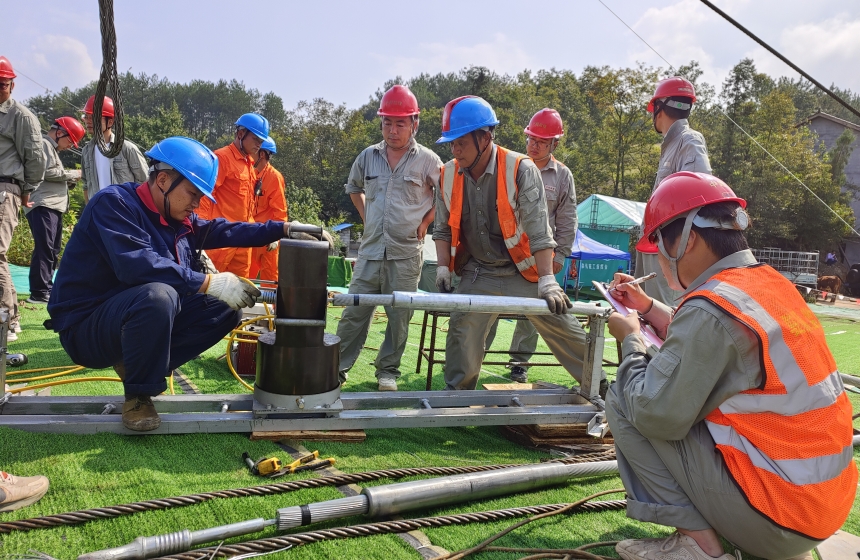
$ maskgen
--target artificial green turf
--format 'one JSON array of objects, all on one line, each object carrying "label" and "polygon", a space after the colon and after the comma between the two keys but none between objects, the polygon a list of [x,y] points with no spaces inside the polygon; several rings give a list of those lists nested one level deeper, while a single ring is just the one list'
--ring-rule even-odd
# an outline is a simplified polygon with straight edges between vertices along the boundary
[{"label": "artificial green turf", "polygon": [[[72,435],[34,434],[0,428],[0,468],[19,475],[45,474],[52,482],[51,490],[41,501],[21,511],[0,514],[1,521],[170,496],[263,484],[270,481],[250,476],[240,458],[243,450],[255,457],[277,455],[286,460],[288,454],[270,442],[251,442],[242,434],[198,434],[163,436]],[[224,499],[172,510],[150,512],[78,526],[0,535],[0,555],[24,553],[31,548],[62,559],[73,558],[83,552],[125,544],[142,535],[154,535],[184,529],[193,530],[260,517],[273,518],[277,508],[342,497],[335,488],[321,488],[268,497]],[[499,435],[498,429],[493,427],[369,430],[366,442],[359,444],[308,442],[307,447],[336,458],[338,469],[348,472],[407,467],[538,462],[548,454],[515,445]],[[502,546],[569,547],[595,541],[667,535],[670,529],[627,519],[623,512],[606,512],[543,520],[504,537],[495,544]],[[574,501],[595,492],[623,486],[616,476],[584,480],[557,488],[412,514],[413,517]],[[270,556],[274,558],[418,558],[419,554],[394,535],[313,544]],[[30,356],[29,368],[70,364],[55,335],[40,326],[47,316],[43,307],[25,306],[22,311],[23,333],[10,346],[10,352],[23,351]],[[216,358],[225,351],[224,342],[181,369],[202,392],[236,393],[244,391]],[[846,318],[821,318],[828,340],[842,372],[860,375],[860,360],[856,352],[860,323]],[[433,544],[451,550],[473,546],[513,521],[425,530]],[[416,313],[403,360],[401,390],[422,390],[425,382],[426,364],[415,374],[421,315]],[[366,349],[360,357],[345,388],[351,391],[374,391],[373,350]],[[120,394],[120,383],[94,382],[53,387],[52,395]],[[544,367],[531,369],[530,378],[570,385],[572,381],[564,369]],[[481,383],[504,383],[508,371],[502,366],[484,366]],[[385,327],[384,316],[373,323],[366,346],[379,348]],[[493,349],[504,349],[513,332],[513,322],[502,321]],[[860,514],[857,501],[844,529],[860,533]],[[518,555],[484,552],[476,559],[511,559]],[[329,309],[329,332],[335,332],[340,310]],[[615,358],[615,340],[607,339],[606,358]],[[437,366],[433,387],[443,387],[441,368]],[[326,524],[331,526],[368,521],[354,518]],[[856,408],[860,403],[860,395],[849,394]],[[87,375],[114,375],[110,369]],[[277,534],[271,530],[244,539]],[[596,552],[610,554],[609,548]]]}]

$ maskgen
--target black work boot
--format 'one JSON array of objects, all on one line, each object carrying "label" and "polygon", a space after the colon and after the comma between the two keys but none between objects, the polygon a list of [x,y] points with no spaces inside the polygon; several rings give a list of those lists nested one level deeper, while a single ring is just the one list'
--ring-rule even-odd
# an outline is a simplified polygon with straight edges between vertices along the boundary
[{"label": "black work boot", "polygon": [[511,380],[518,383],[527,383],[527,371],[524,367],[520,366],[513,366],[511,369],[510,376]]},{"label": "black work boot", "polygon": [[126,399],[123,406],[122,419],[123,425],[128,429],[141,432],[155,430],[160,426],[161,420],[156,411],[151,397],[146,395],[126,395]]}]

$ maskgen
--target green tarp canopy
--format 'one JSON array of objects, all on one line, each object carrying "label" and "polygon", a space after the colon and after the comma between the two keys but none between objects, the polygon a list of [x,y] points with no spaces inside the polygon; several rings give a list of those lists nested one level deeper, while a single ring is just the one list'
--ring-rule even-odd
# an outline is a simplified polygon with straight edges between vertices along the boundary
[{"label": "green tarp canopy", "polygon": [[646,203],[616,198],[594,193],[577,206],[577,211],[579,227],[584,229],[623,232],[638,235],[640,226],[643,220]]}]

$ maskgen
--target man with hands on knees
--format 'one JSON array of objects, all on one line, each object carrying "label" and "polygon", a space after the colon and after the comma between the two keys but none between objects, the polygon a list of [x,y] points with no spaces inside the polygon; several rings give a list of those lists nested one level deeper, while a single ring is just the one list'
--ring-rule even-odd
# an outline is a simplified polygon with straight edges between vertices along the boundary
[{"label": "man with hands on knees", "polygon": [[[819,323],[790,282],[768,266],[756,262],[742,232],[750,225],[744,202],[721,179],[702,173],[678,172],[663,181],[647,203],[643,236],[636,249],[656,255],[670,288],[684,292],[676,310],[646,295],[639,285],[628,284],[633,277],[616,273],[612,295],[634,311],[626,318],[615,312],[608,320],[609,332],[622,343],[621,365],[606,398],[607,418],[615,439],[621,477],[628,495],[627,516],[676,528],[669,538],[625,540],[615,548],[625,560],[655,560],[669,557],[734,559],[722,547],[720,535],[749,554],[773,560],[813,559],[809,551],[840,528],[851,510],[859,477],[853,459],[851,406]],[[640,338],[640,316],[652,325],[665,342],[656,352]]]},{"label": "man with hands on knees", "polygon": [[231,273],[204,274],[200,256],[204,249],[227,247],[261,247],[289,235],[290,223],[271,221],[263,223],[230,222],[222,218],[202,220],[195,212],[203,195],[215,202],[212,193],[218,172],[218,160],[207,147],[190,138],[170,137],[156,144],[146,155],[150,158],[148,182],[113,185],[97,192],[87,204],[70,239],[49,300],[46,327],[58,332],[62,345],[76,364],[98,369],[112,366],[123,381],[125,396],[122,419],[128,429],[139,431],[155,430],[161,423],[150,398],[166,390],[165,378],[173,370],[214,345],[239,324],[242,307],[252,307],[260,291],[250,282]]},{"label": "man with hands on knees", "polygon": [[[443,166],[437,200],[433,238],[437,249],[437,289],[441,292],[452,292],[451,274],[453,270],[462,277],[456,293],[465,294],[543,298],[553,314],[533,316],[529,318],[554,355],[578,382],[582,377],[582,361],[585,351],[585,333],[577,319],[566,312],[573,306],[553,275],[553,251],[556,246],[548,220],[546,199],[539,168],[527,157],[494,144],[494,131],[499,122],[492,107],[481,97],[465,96],[450,101],[442,113],[442,137],[436,143],[451,143],[452,159]],[[476,389],[488,333],[498,314],[452,312],[446,344],[445,380],[447,389]],[[608,387],[604,378],[600,387],[602,397]]]}]

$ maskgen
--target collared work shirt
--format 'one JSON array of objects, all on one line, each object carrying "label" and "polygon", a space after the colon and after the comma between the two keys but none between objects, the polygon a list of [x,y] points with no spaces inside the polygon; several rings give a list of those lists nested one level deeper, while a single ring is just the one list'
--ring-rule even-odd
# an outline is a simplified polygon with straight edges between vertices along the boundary
[{"label": "collared work shirt", "polygon": [[221,217],[234,222],[253,222],[253,208],[254,188],[257,178],[252,157],[243,155],[233,143],[214,151],[219,163],[217,177],[213,193],[217,203],[213,203],[208,197],[202,197],[198,211],[198,215],[205,219],[212,219]]},{"label": "collared work shirt", "polygon": [[44,179],[30,196],[29,201],[33,203],[32,208],[23,207],[25,214],[30,212],[34,207],[44,207],[64,213],[68,210],[69,200],[67,183],[74,179],[74,175],[65,170],[56,147],[57,143],[45,133],[42,138],[44,152],[46,161],[46,167],[44,175]]},{"label": "collared work shirt", "polygon": [[[147,180],[148,167],[140,148],[128,139],[124,140],[120,154],[111,159],[107,159],[99,151],[94,138],[83,147],[81,156],[82,168],[82,174],[88,198],[91,198],[102,189],[113,184],[122,184],[128,182],[143,182]],[[109,165],[109,176],[107,184],[102,184],[102,175],[99,171],[97,162],[96,151],[100,157],[106,159]]]},{"label": "collared work shirt", "polygon": [[193,214],[180,223],[168,224],[156,209],[147,184],[128,183],[107,187],[91,199],[83,211],[66,247],[48,305],[53,330],[60,332],[88,318],[96,308],[112,297],[129,288],[156,281],[171,286],[182,296],[197,293],[208,275],[196,270],[195,253],[202,248],[263,246],[283,237],[283,222],[272,221],[262,224],[232,223],[219,218],[208,222]]},{"label": "collared work shirt", "polygon": [[0,176],[12,177],[19,181],[23,192],[32,191],[43,179],[45,168],[45,160],[39,122],[35,115],[27,108],[10,97],[7,101],[0,103]]},{"label": "collared work shirt", "polygon": [[[649,438],[669,441],[683,439],[694,424],[702,420],[728,398],[740,392],[759,387],[763,376],[760,355],[760,344],[754,332],[707,300],[698,298],[687,301],[668,323],[672,309],[656,300],[653,307],[643,318],[653,324],[657,332],[665,341],[658,354],[651,361],[645,357],[647,346],[637,334],[627,335],[622,344],[623,361],[618,370],[617,389],[625,415],[642,434]],[[758,262],[749,250],[743,250],[723,258],[701,274],[684,292],[684,296],[696,290],[711,277],[724,270],[754,265]]]},{"label": "collared work shirt", "polygon": [[258,179],[261,183],[262,195],[254,197],[254,205],[253,222],[264,222],[269,220],[288,221],[288,214],[285,187],[285,181],[283,175],[268,162],[266,166],[258,175]]},{"label": "collared work shirt", "polygon": [[390,259],[395,260],[415,257],[423,250],[423,239],[417,238],[417,229],[434,204],[434,191],[439,192],[439,182],[442,162],[436,154],[413,140],[393,171],[389,165],[385,142],[367,147],[354,161],[345,189],[347,194],[365,193],[365,210],[364,231],[359,252],[359,259],[375,260]]},{"label": "collared work shirt", "polygon": [[705,141],[702,134],[690,128],[687,119],[679,119],[672,124],[667,132],[661,145],[661,155],[657,174],[653,190],[668,176],[679,171],[690,171],[710,174],[712,172]]},{"label": "collared work shirt", "polygon": [[557,246],[554,260],[563,265],[566,258],[570,253],[575,237],[578,223],[576,194],[573,176],[569,169],[552,155],[548,162],[541,171],[541,176],[546,196],[549,223]]},{"label": "collared work shirt", "polygon": [[[500,226],[497,205],[497,147],[494,143],[487,168],[476,182],[468,172],[464,173],[464,190],[459,251],[465,249],[482,268],[493,269],[492,274],[501,275],[520,274],[509,254]],[[518,188],[516,213],[519,224],[528,237],[532,254],[543,249],[554,249],[556,246],[548,220],[546,196],[540,173],[533,161],[524,156],[519,165],[516,180]],[[448,223],[450,213],[443,202],[441,188],[437,195],[433,240],[451,241],[451,229]]]}]

